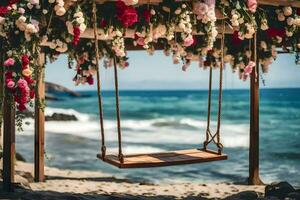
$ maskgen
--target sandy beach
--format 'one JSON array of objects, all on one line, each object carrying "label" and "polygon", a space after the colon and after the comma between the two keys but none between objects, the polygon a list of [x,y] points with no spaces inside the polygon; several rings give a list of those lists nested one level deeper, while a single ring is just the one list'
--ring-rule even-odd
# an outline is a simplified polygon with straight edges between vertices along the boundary
[{"label": "sandy beach", "polygon": [[239,185],[228,183],[205,184],[195,183],[158,184],[132,182],[128,180],[118,179],[109,174],[98,172],[84,171],[64,170],[46,167],[45,171],[47,179],[45,183],[34,183],[32,174],[33,166],[32,164],[21,162],[17,162],[16,169],[17,174],[15,180],[18,186],[14,193],[9,194],[1,192],[0,195],[0,199],[48,199],[54,200],[63,199],[67,200],[74,199],[82,199],[86,200],[95,199],[245,199],[251,197],[255,199],[255,196],[262,196],[264,192],[264,186],[257,186]]}]

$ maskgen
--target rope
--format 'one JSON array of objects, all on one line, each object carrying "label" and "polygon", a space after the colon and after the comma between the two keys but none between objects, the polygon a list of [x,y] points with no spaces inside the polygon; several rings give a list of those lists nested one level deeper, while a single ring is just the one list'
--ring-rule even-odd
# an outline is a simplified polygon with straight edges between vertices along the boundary
[{"label": "rope", "polygon": [[223,146],[220,141],[220,133],[221,121],[222,103],[222,97],[223,81],[223,77],[224,59],[224,50],[225,32],[225,21],[223,20],[222,28],[223,28],[222,32],[221,45],[221,58],[220,69],[219,86],[219,97],[218,102],[219,100],[218,114],[217,131],[216,136],[217,134],[217,144],[219,152],[220,153],[222,152]]},{"label": "rope", "polygon": [[221,61],[220,66],[219,85],[218,105],[217,128],[217,129],[215,134],[213,135],[210,130],[210,123],[211,107],[211,103],[212,83],[212,64],[210,67],[209,83],[208,106],[207,128],[206,133],[206,139],[204,143],[204,149],[206,150],[209,143],[213,142],[214,143],[215,143],[218,149],[218,153],[221,154],[223,149],[223,146],[220,140],[220,133],[221,121],[222,101],[222,96],[223,78],[224,58],[224,51],[225,31],[225,22],[223,19],[222,27],[223,27],[221,39]]},{"label": "rope", "polygon": [[105,160],[106,153],[105,138],[104,130],[103,115],[103,108],[101,92],[101,83],[99,65],[99,56],[98,37],[97,18],[96,12],[97,12],[96,4],[95,0],[93,2],[93,24],[95,40],[95,46],[96,60],[97,78],[97,88],[99,111],[100,119],[100,123],[101,141],[101,145],[102,159]]},{"label": "rope", "polygon": [[208,107],[207,124],[206,135],[206,139],[204,143],[204,148],[206,149],[208,144],[210,133],[210,124],[211,108],[211,101],[212,85],[212,65],[210,65],[209,78],[209,83],[208,100]]},{"label": "rope", "polygon": [[115,84],[115,88],[116,106],[117,123],[118,139],[119,154],[118,156],[121,163],[125,162],[124,161],[124,157],[122,153],[122,143],[121,126],[120,112],[119,95],[118,78],[118,72],[117,68],[116,57],[114,57],[114,72]]}]

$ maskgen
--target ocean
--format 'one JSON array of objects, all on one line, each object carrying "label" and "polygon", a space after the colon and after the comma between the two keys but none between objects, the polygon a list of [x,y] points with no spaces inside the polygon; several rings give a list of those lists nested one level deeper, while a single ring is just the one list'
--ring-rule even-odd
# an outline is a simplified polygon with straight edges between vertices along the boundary
[{"label": "ocean", "polygon": [[[224,146],[224,152],[230,156],[228,160],[208,163],[147,169],[117,169],[95,158],[100,148],[100,139],[98,113],[97,96],[95,91],[80,92],[89,97],[81,98],[62,96],[64,101],[47,101],[46,115],[56,112],[61,113],[74,114],[80,121],[72,122],[46,122],[46,165],[59,168],[101,171],[110,173],[119,178],[126,178],[134,181],[151,182],[199,182],[203,183],[216,182],[245,182],[248,174],[249,119],[249,90],[224,90],[223,95],[223,106],[221,130],[221,139]],[[123,144],[125,154],[162,151],[202,147],[205,135],[207,112],[207,91],[120,91]],[[261,93],[260,116],[260,172],[263,181],[267,183],[285,180],[296,186],[300,186],[300,89],[262,89]],[[117,136],[115,114],[115,100],[113,91],[105,91],[103,95],[104,107],[104,123],[108,152],[117,152]],[[16,148],[29,162],[33,162],[33,124],[24,126],[24,132],[18,133]],[[213,91],[212,126],[216,128],[217,102],[217,91]]]}]

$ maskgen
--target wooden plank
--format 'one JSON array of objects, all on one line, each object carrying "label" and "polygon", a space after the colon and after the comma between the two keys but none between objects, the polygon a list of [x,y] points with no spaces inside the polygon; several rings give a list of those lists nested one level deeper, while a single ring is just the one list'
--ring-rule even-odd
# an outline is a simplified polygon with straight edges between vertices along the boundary
[{"label": "wooden plank", "polygon": [[[138,168],[159,167],[177,165],[189,164],[193,164],[214,161],[223,160],[227,160],[227,155],[224,154],[220,155],[216,152],[211,150],[190,149],[186,150],[182,150],[169,152],[156,153],[144,154],[139,154],[129,155],[124,157],[124,163],[120,163],[118,156],[114,155],[107,155],[104,161],[112,165],[116,166],[120,168]],[[101,155],[98,155],[98,158],[102,159]]]},{"label": "wooden plank", "polygon": [[290,6],[299,8],[300,6],[300,1],[298,0],[258,0],[258,3],[262,5],[278,6]]},{"label": "wooden plank", "polygon": [[36,78],[37,82],[36,87],[35,111],[35,135],[34,156],[34,178],[35,182],[41,182],[45,181],[44,168],[44,153],[45,131],[45,117],[43,109],[41,103],[45,102],[45,93],[44,72],[45,54],[41,53],[39,56],[38,62],[39,68],[36,74]]},{"label": "wooden plank", "polygon": [[14,190],[13,184],[14,182],[14,176],[15,168],[14,170],[15,148],[15,110],[13,98],[12,96],[8,95],[8,91],[5,92],[5,93],[3,109],[3,120],[4,124],[3,143],[3,187],[4,191],[10,192]]}]

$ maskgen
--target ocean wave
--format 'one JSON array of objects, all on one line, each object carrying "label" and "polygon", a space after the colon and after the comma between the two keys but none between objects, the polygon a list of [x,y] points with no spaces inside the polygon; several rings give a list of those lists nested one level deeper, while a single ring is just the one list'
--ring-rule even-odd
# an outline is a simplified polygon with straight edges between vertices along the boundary
[{"label": "ocean wave", "polygon": [[[123,132],[122,131],[124,143],[128,142],[138,144],[184,144],[189,145],[193,144],[198,146],[203,143],[205,137],[206,121],[203,121],[190,118],[179,119],[171,118],[159,118],[161,119],[141,120],[122,120],[121,124]],[[93,120],[89,120],[90,118],[84,114],[78,114],[84,116],[78,121],[52,121],[46,122],[45,126],[46,132],[60,134],[66,134],[93,139],[99,139],[100,135],[100,126],[98,121]],[[248,147],[249,143],[249,129],[247,124],[222,124],[221,129],[221,139],[225,147]],[[117,136],[116,121],[112,120],[105,120],[104,125],[107,142],[117,142]],[[25,134],[33,134],[33,120],[31,119],[26,120],[32,125],[24,127],[25,131]],[[216,122],[212,122],[212,133],[216,128]],[[75,111],[69,110],[68,112],[78,115]],[[57,112],[60,110],[52,109],[51,112]],[[188,126],[193,128],[185,128],[182,126]]]}]

